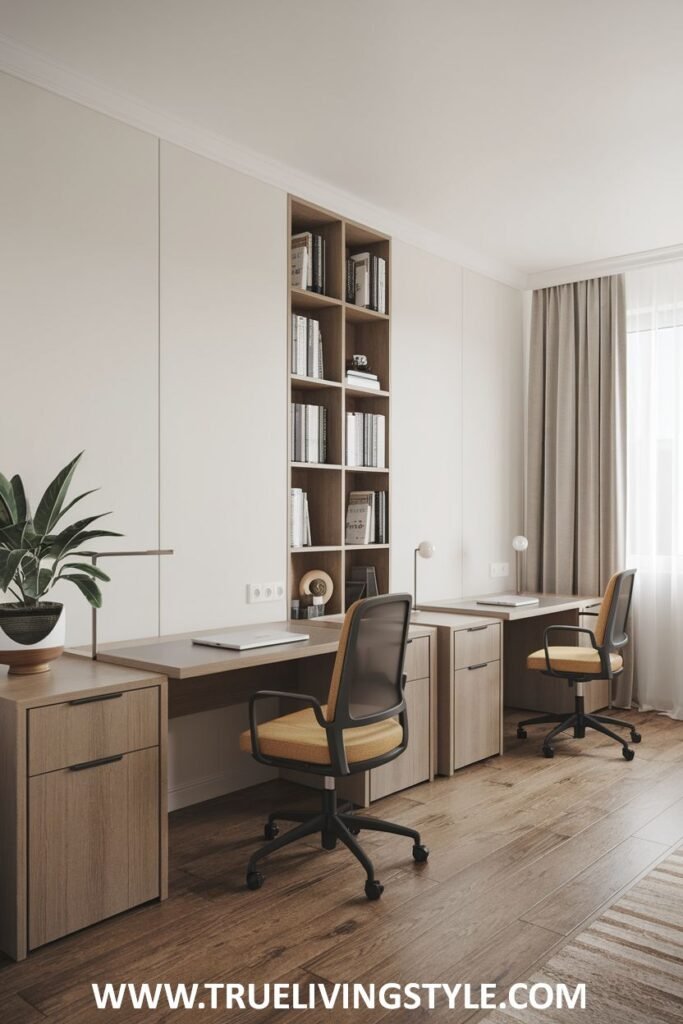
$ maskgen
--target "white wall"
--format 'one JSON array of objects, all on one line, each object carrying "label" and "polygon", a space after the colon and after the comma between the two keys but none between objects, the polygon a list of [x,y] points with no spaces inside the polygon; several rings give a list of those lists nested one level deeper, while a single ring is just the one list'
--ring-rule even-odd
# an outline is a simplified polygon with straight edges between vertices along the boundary
[{"label": "white wall", "polygon": [[[107,587],[101,625],[105,640],[284,617],[282,604],[246,605],[246,583],[282,580],[286,565],[286,193],[12,78],[0,75],[0,132],[12,141],[0,164],[0,287],[2,402],[0,406],[0,469],[23,472],[33,493],[81,446],[88,450],[79,482],[103,487],[88,507],[116,510],[111,524],[126,532],[126,547],[172,546],[177,554],[167,559],[112,563],[115,581]],[[510,586],[488,578],[488,562],[511,560],[510,538],[521,529],[522,375],[521,294],[398,241],[393,256],[392,447],[392,581],[395,589],[412,589],[412,548],[424,538],[437,544],[436,557],[420,564],[420,595],[434,598]],[[251,759],[226,757],[246,721],[244,708],[177,719],[171,726],[171,807],[249,784],[264,776]],[[77,594],[69,604],[69,643],[82,642],[88,636],[88,610]]]},{"label": "white wall", "polygon": [[[157,379],[157,143],[153,137],[9,76],[0,75],[0,137],[3,141],[0,178],[0,465],[5,476],[19,471],[35,501],[59,469],[81,449],[87,450],[73,485],[83,491],[100,485],[101,490],[79,506],[83,516],[113,509],[107,525],[124,533],[126,548],[156,547],[158,538]],[[112,578],[99,619],[102,639],[154,634],[158,628],[157,567],[155,559],[109,562]],[[54,596],[67,604],[67,639],[72,645],[89,639],[89,607],[71,584],[62,584]]]}]

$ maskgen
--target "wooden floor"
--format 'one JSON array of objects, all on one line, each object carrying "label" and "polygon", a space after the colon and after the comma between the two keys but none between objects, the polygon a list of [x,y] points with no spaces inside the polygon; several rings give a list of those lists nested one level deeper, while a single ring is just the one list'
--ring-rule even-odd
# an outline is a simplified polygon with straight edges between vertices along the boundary
[{"label": "wooden floor", "polygon": [[[561,982],[573,988],[580,982],[591,990],[584,1015],[592,1024],[612,1024],[616,1021],[627,1021],[631,1024],[679,1024],[683,1017],[683,847],[662,861],[590,926],[560,950],[529,982],[554,985]],[[487,1017],[488,1024],[551,1024],[576,1018],[576,1012],[564,1007],[559,1011],[505,1009],[495,1011]]]},{"label": "wooden floor", "polygon": [[[432,853],[427,865],[413,865],[409,841],[375,834],[360,836],[386,889],[381,902],[369,904],[363,895],[363,871],[346,850],[321,851],[312,840],[279,853],[265,868],[266,884],[257,893],[244,890],[244,867],[250,852],[261,840],[264,815],[271,809],[302,800],[302,790],[285,783],[272,783],[174,813],[171,818],[171,897],[166,903],[146,906],[40,950],[22,964],[0,963],[0,1020],[5,1024],[165,1021],[190,1018],[205,1021],[283,1021],[310,1024],[346,1017],[355,1024],[372,1024],[393,1014],[386,1010],[228,1013],[94,1010],[90,982],[317,981],[511,982],[525,979],[683,839],[683,724],[655,714],[631,715],[644,737],[633,763],[624,762],[617,745],[597,736],[559,742],[554,760],[539,758],[540,732],[521,742],[514,737],[514,714],[506,722],[506,755],[374,804],[374,814],[419,828]],[[464,1021],[474,1011],[410,1012],[410,1021]]]}]

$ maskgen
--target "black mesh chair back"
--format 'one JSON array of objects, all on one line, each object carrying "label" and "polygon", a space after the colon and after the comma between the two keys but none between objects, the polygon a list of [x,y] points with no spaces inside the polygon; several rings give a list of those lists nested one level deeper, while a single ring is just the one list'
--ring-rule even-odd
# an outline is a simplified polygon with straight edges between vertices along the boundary
[{"label": "black mesh chair back", "polygon": [[626,631],[632,600],[636,570],[631,569],[617,573],[610,579],[605,594],[599,616],[596,631],[596,639],[599,645],[604,645],[609,650],[619,649],[628,643],[628,635]]},{"label": "black mesh chair back", "polygon": [[327,720],[341,727],[372,723],[397,715],[405,709],[403,693],[403,669],[411,609],[411,597],[407,594],[392,594],[356,601],[347,614],[328,697]]}]

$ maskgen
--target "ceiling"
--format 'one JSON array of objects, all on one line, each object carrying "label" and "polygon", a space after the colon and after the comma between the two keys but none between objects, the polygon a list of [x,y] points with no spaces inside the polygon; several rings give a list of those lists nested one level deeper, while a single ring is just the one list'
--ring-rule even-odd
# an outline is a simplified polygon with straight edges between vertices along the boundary
[{"label": "ceiling", "polygon": [[524,275],[683,243],[683,2],[677,0],[129,0],[0,0],[0,34],[97,83],[385,209],[405,221]]}]

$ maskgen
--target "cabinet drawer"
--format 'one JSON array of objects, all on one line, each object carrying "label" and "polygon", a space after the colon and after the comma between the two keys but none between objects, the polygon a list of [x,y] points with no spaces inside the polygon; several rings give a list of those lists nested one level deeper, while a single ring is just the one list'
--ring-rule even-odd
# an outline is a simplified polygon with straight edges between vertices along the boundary
[{"label": "cabinet drawer", "polygon": [[422,637],[414,639],[407,644],[404,667],[404,671],[409,681],[411,680],[424,678],[430,675],[429,655],[430,653],[430,637]]},{"label": "cabinet drawer", "polygon": [[496,622],[489,625],[481,626],[473,626],[453,633],[454,653],[454,670],[470,667],[469,666],[500,659],[500,624]]},{"label": "cabinet drawer", "polygon": [[457,769],[466,765],[500,753],[501,697],[500,661],[493,661],[474,668],[466,668],[455,671],[453,697],[453,768]]},{"label": "cabinet drawer", "polygon": [[159,749],[153,747],[120,756],[115,760],[80,769],[69,768],[32,777],[29,781],[29,948],[35,948],[160,895],[159,860]]},{"label": "cabinet drawer", "polygon": [[430,776],[430,680],[426,678],[407,681],[405,693],[409,731],[408,746],[402,755],[387,764],[372,770],[370,774],[370,800],[374,801],[390,794],[428,780]]},{"label": "cabinet drawer", "polygon": [[159,688],[155,686],[120,693],[99,695],[94,699],[84,699],[32,709],[28,712],[29,775],[33,776],[86,762],[156,745],[159,741]]}]

